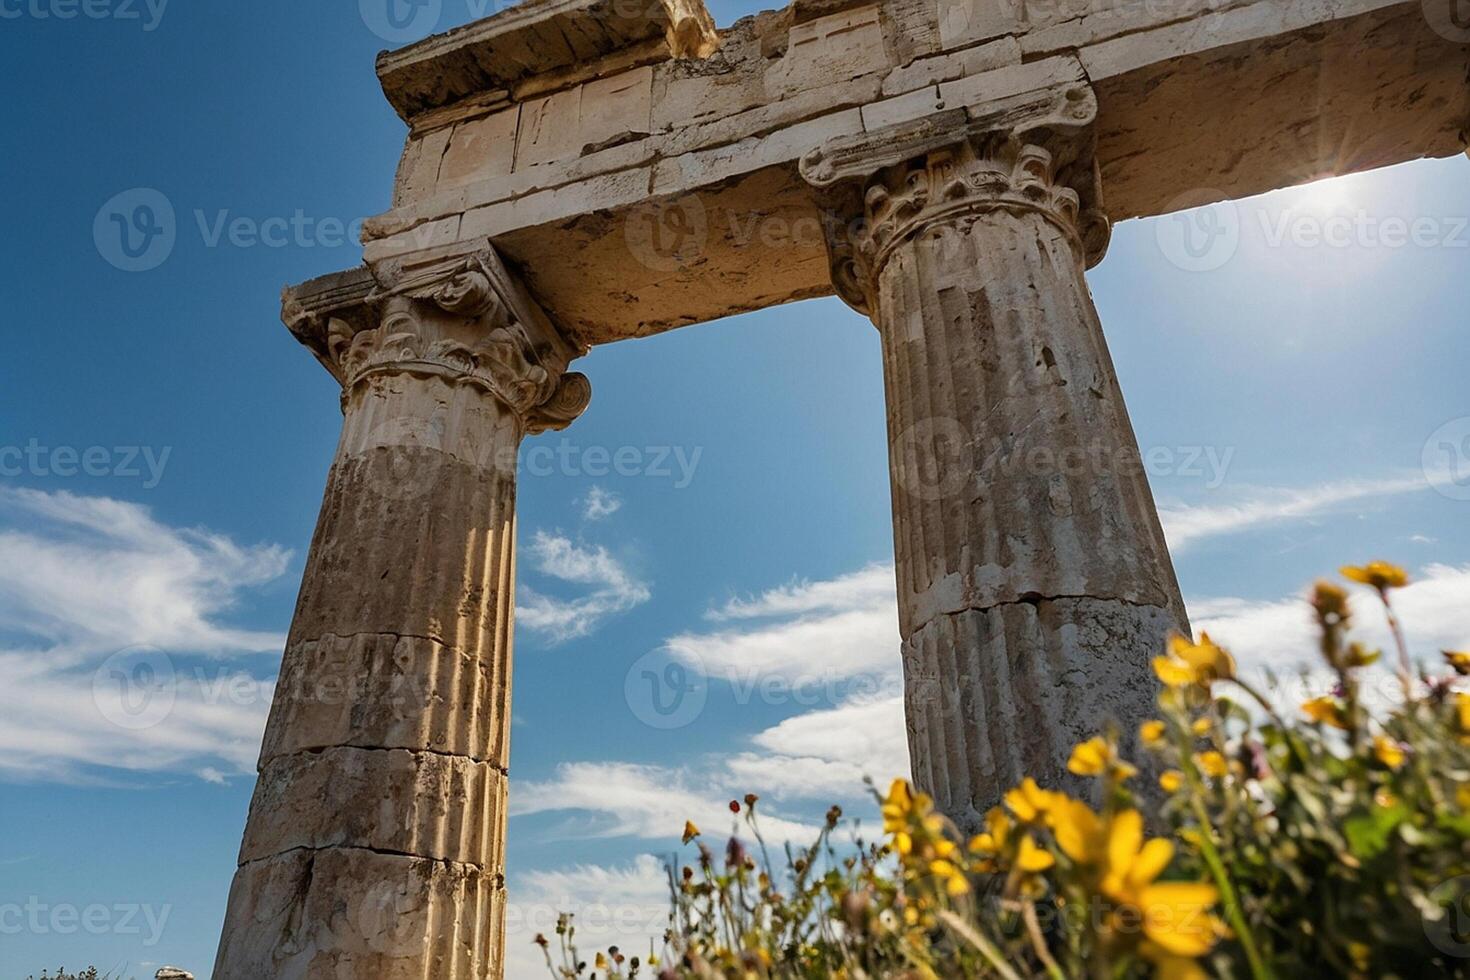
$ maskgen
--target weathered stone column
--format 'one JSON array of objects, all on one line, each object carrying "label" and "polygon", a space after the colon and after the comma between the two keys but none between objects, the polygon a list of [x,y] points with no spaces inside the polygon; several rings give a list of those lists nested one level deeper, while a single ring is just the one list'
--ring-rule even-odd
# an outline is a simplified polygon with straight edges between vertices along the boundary
[{"label": "weathered stone column", "polygon": [[501,977],[504,910],[503,859],[513,619],[516,452],[524,433],[569,424],[590,400],[586,377],[563,372],[576,351],[560,338],[487,246],[476,252],[380,266],[373,272],[321,280],[287,301],[287,321],[342,383],[345,420],[289,635],[214,974],[216,979],[442,980]]},{"label": "weathered stone column", "polygon": [[1129,420],[1083,273],[1107,246],[1107,220],[1100,214],[1087,125],[1096,109],[1090,91],[1078,85],[992,117],[960,110],[907,126],[834,142],[806,157],[802,172],[838,202],[845,186],[855,220],[831,235],[835,282],[847,300],[872,317],[881,331],[888,409],[897,569],[909,740],[915,781],[962,827],[974,828],[988,807],[1024,776],[1080,790],[1064,769],[1072,746],[1116,721],[1126,741],[1151,709],[1155,690],[1149,664],[1169,633],[1188,624]]}]

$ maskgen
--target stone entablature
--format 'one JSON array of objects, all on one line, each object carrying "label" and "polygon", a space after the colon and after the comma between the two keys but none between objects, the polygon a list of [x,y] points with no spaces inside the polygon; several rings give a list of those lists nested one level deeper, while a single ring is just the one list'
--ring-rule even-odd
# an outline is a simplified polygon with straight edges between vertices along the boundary
[{"label": "stone entablature", "polygon": [[[526,4],[383,58],[385,89],[411,125],[392,210],[368,223],[365,233],[369,261],[486,237],[526,269],[528,284],[551,315],[582,343],[602,343],[830,291],[819,236],[799,237],[774,260],[741,233],[754,215],[787,228],[813,224],[819,209],[796,164],[812,147],[1073,77],[1091,85],[1098,99],[1097,158],[1108,187],[1106,210],[1110,220],[1168,212],[1188,191],[1238,197],[1321,176],[1460,151],[1470,124],[1469,48],[1434,33],[1418,0],[1187,0],[1179,4],[997,0],[812,0],[743,20],[716,36],[695,28],[704,18],[671,0]],[[650,200],[690,210],[704,275],[695,280],[652,267],[628,243],[628,222],[646,221]],[[569,63],[564,44],[532,58],[493,54],[536,41],[571,11],[585,24],[606,16],[620,29],[635,12],[650,18],[619,47],[611,30],[591,54]],[[671,43],[666,35],[675,23],[698,42]],[[615,278],[597,276],[616,257],[624,267]]]}]

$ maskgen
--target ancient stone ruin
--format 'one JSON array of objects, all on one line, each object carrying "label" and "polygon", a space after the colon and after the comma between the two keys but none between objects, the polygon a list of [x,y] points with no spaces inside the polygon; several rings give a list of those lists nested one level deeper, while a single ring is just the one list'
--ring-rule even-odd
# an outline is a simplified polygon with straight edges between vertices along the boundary
[{"label": "ancient stone ruin", "polygon": [[[1187,629],[1185,611],[1083,269],[1104,259],[1111,223],[1401,161],[1463,153],[1470,124],[1470,27],[1457,0],[801,0],[718,31],[698,0],[530,0],[487,19],[380,57],[383,92],[410,128],[391,210],[365,227],[365,265],[286,290],[284,321],[341,386],[345,422],[289,638],[215,971],[216,980],[280,977],[385,980],[501,977],[517,448],[526,435],[570,425],[590,403],[591,383],[569,367],[591,347],[833,292],[879,327],[886,384],[909,739],[915,778],[960,825],[970,825],[1022,772],[1063,782],[1067,750],[1112,718],[1127,732],[1152,702],[1148,660],[1169,631]],[[1104,466],[1012,466],[1037,447]]]}]

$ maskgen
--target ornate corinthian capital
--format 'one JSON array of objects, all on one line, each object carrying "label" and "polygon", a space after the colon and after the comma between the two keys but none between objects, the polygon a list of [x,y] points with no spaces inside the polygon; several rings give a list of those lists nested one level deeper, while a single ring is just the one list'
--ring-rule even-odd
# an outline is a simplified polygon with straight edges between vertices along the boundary
[{"label": "ornate corinthian capital", "polygon": [[828,247],[835,289],[842,298],[865,315],[872,315],[877,278],[895,248],[941,222],[963,230],[994,213],[1032,213],[1051,223],[1072,241],[1079,261],[1090,267],[1102,259],[1110,237],[1110,224],[1101,207],[1101,187],[1094,155],[1096,99],[1086,85],[1077,84],[1033,94],[1026,100],[988,112],[971,109],[947,110],[920,120],[833,141],[806,154],[801,164],[802,175],[820,191],[827,215]]},{"label": "ornate corinthian capital", "polygon": [[524,421],[528,432],[565,428],[587,407],[592,393],[587,377],[565,370],[572,359],[584,352],[565,340],[487,243],[475,250],[412,256],[381,263],[375,268],[314,281],[287,293],[284,307],[286,324],[308,345],[343,387],[344,406],[358,387],[377,375],[403,374],[440,378],[452,384],[474,386],[491,393]]}]

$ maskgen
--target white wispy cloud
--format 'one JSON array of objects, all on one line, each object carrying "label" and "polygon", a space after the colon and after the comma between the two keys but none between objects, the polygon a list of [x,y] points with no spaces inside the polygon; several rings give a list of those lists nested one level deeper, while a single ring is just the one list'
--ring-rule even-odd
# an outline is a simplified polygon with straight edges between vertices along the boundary
[{"label": "white wispy cloud", "polygon": [[589,522],[602,520],[618,512],[624,506],[621,496],[598,485],[594,485],[590,488],[585,496],[581,499],[583,518]]},{"label": "white wispy cloud", "polygon": [[567,868],[523,872],[509,878],[506,925],[507,977],[534,977],[546,974],[545,957],[534,941],[537,933],[554,938],[558,914],[574,914],[579,948],[584,955],[616,945],[626,957],[640,956],[646,963],[651,940],[655,941],[654,950],[661,952],[661,936],[667,924],[671,893],[662,860],[646,853],[623,865],[612,866],[580,864]]},{"label": "white wispy cloud", "polygon": [[602,546],[586,547],[578,545],[565,536],[537,530],[524,553],[537,572],[566,583],[593,587],[591,591],[575,598],[563,599],[548,596],[528,586],[520,586],[517,603],[517,620],[520,625],[557,643],[589,635],[611,616],[627,611],[648,601],[652,592]]},{"label": "white wispy cloud", "polygon": [[1228,504],[1160,508],[1159,515],[1171,549],[1179,552],[1202,540],[1242,532],[1289,521],[1311,519],[1347,505],[1375,498],[1395,496],[1430,489],[1430,483],[1421,476],[1371,480],[1349,480],[1301,489],[1263,489],[1248,499]]},{"label": "white wispy cloud", "polygon": [[818,612],[838,612],[884,605],[894,602],[895,588],[895,575],[892,563],[873,563],[858,571],[829,580],[815,582],[804,580],[764,592],[750,599],[732,598],[722,607],[706,614],[708,618],[716,621],[802,615]]},{"label": "white wispy cloud", "polygon": [[668,639],[665,646],[674,657],[710,677],[723,679],[746,688],[768,678],[781,678],[791,683],[821,679],[832,681],[864,675],[880,678],[892,677],[901,669],[894,569],[891,564],[878,564],[829,580],[794,584],[768,591],[749,599],[733,599],[706,617],[728,625],[710,632],[683,632]]},{"label": "white wispy cloud", "polygon": [[897,776],[909,777],[910,768],[902,693],[857,700],[832,708],[800,714],[756,735],[751,742],[765,752],[742,752],[728,761],[732,783],[780,799],[809,799],[830,802],[849,801],[862,792],[864,777],[872,777],[881,787]]},{"label": "white wispy cloud", "polygon": [[[1188,605],[1196,632],[1205,631],[1237,656],[1241,670],[1260,682],[1269,670],[1283,687],[1282,702],[1291,708],[1301,696],[1321,693],[1333,683],[1315,655],[1317,635],[1304,587],[1300,595],[1264,601],[1229,598],[1191,600]],[[1394,606],[1403,624],[1412,658],[1432,666],[1440,663],[1440,650],[1470,648],[1470,565],[1432,564],[1416,572],[1410,585],[1393,593]],[[1386,617],[1379,601],[1367,590],[1355,589],[1352,599],[1354,638],[1384,651],[1383,662],[1365,678],[1380,703],[1397,695],[1397,681],[1390,670],[1396,656]]]},{"label": "white wispy cloud", "polygon": [[[656,841],[677,838],[687,819],[717,835],[733,820],[728,805],[730,798],[697,773],[673,768],[618,762],[578,762],[559,765],[552,780],[519,783],[511,799],[510,816],[564,813],[569,817],[554,834],[586,838],[632,838]],[[815,836],[814,827],[767,812],[762,820],[762,831],[771,842],[808,841]]]},{"label": "white wispy cloud", "polygon": [[105,772],[244,772],[252,770],[275,679],[224,664],[228,658],[281,651],[282,634],[231,627],[223,620],[245,590],[268,583],[285,572],[290,552],[273,545],[245,546],[205,529],[172,527],[157,521],[146,507],[108,498],[0,487],[0,616],[0,773],[11,778],[72,781],[105,778]]}]

